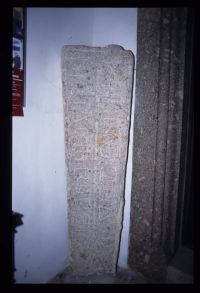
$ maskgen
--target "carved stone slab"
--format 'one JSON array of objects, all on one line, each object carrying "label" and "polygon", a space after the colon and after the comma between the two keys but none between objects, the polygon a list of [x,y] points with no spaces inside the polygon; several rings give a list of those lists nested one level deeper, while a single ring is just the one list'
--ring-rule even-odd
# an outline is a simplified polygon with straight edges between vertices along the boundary
[{"label": "carved stone slab", "polygon": [[116,45],[111,45],[103,48],[99,48],[83,46],[64,46],[62,52],[62,74],[64,109],[65,140],[67,179],[68,212],[70,259],[70,265],[74,274],[81,275],[96,273],[115,272],[118,254],[124,201],[124,186],[128,144],[130,116],[132,94],[134,58],[133,54]]}]

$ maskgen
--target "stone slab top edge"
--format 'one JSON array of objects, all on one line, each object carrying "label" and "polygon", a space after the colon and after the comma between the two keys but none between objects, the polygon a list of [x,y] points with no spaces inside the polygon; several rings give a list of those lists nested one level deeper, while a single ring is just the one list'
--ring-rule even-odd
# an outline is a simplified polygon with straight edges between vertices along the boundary
[{"label": "stone slab top edge", "polygon": [[122,47],[122,46],[114,44],[112,44],[102,47],[98,47],[82,45],[64,45],[62,48],[62,56],[68,52],[86,52],[90,51],[93,52],[97,52],[100,51],[101,53],[103,48],[106,52],[107,50],[109,51],[115,55],[115,54],[120,52],[124,54],[125,52],[127,56],[128,57],[133,58],[134,61],[135,59],[133,52],[131,50],[127,50]]}]

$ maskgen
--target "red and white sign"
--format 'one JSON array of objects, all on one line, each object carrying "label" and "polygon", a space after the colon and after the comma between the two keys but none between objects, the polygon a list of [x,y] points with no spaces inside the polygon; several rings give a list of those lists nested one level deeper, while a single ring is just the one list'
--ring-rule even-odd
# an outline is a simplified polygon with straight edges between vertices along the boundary
[{"label": "red and white sign", "polygon": [[23,116],[24,92],[24,66],[23,62],[24,36],[24,9],[19,7],[15,7],[17,8],[13,8],[13,55],[12,76],[12,116]]},{"label": "red and white sign", "polygon": [[23,116],[23,90],[24,86],[23,79],[23,70],[15,68],[13,68],[12,73],[12,116]]}]

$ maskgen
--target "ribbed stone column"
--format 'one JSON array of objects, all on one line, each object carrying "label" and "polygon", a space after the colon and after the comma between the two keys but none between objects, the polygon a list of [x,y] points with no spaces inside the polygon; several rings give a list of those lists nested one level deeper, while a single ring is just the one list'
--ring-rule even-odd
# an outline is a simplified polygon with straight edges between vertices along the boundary
[{"label": "ribbed stone column", "polygon": [[116,268],[122,224],[122,217],[124,201],[124,182],[126,166],[128,143],[133,80],[134,55],[120,46],[112,45],[104,48],[98,48],[82,46],[64,46],[62,52],[62,74],[64,109],[65,139],[67,179],[68,213],[70,257],[70,265],[74,274],[83,275],[95,273],[114,273]]},{"label": "ribbed stone column", "polygon": [[130,238],[129,249],[129,266],[135,268],[150,276],[161,278],[165,273],[167,259],[174,253],[178,190],[182,120],[182,112],[184,89],[184,75],[185,41],[187,13],[187,9],[163,8],[138,8],[137,62],[136,93],[134,128],[133,167]]}]

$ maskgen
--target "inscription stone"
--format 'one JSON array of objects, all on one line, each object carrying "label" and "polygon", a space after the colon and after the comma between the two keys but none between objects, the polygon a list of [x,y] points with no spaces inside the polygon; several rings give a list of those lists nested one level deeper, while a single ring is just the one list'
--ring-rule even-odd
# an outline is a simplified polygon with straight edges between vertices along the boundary
[{"label": "inscription stone", "polygon": [[65,151],[67,175],[68,215],[69,241],[70,265],[74,274],[85,275],[96,273],[114,273],[116,269],[120,238],[124,200],[124,186],[128,144],[130,117],[132,95],[133,77],[134,57],[131,51],[127,51],[116,45],[112,45],[102,48],[82,46],[64,46],[62,50],[62,72],[65,132]]}]

